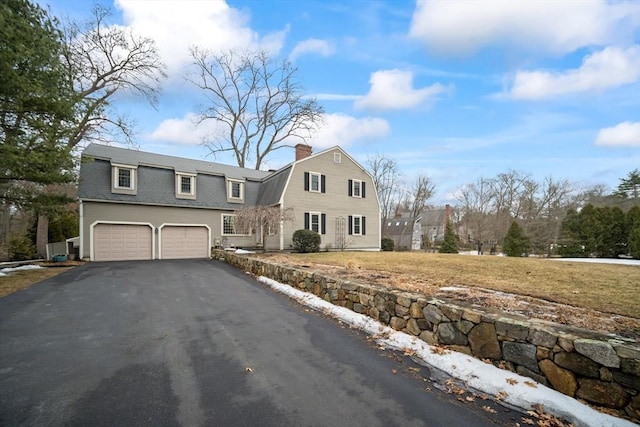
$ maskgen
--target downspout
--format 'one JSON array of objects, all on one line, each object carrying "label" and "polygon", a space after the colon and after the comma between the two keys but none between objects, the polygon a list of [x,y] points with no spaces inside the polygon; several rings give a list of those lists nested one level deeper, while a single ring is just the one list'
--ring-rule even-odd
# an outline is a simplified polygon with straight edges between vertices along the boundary
[{"label": "downspout", "polygon": [[81,261],[84,257],[84,240],[85,236],[84,227],[84,213],[83,204],[82,200],[79,200],[79,235],[80,233],[79,250],[80,254],[79,257]]},{"label": "downspout", "polygon": [[[282,251],[284,250],[284,222],[281,218],[279,226],[279,250]],[[283,205],[281,204],[280,203],[281,217],[282,219],[283,211]]]}]

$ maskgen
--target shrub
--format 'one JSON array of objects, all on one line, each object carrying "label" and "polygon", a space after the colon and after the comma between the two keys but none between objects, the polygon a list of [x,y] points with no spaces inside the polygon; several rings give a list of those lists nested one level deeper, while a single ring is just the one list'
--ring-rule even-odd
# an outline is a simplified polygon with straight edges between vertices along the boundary
[{"label": "shrub", "polygon": [[386,237],[381,239],[381,247],[382,251],[393,251],[394,249],[394,240],[391,238]]},{"label": "shrub", "polygon": [[293,237],[293,244],[295,251],[303,253],[318,252],[320,249],[321,237],[318,233],[311,230],[299,229],[294,232]]},{"label": "shrub", "polygon": [[9,237],[6,242],[10,260],[15,261],[29,260],[34,258],[35,254],[35,248],[32,242],[27,235],[15,235]]},{"label": "shrub", "polygon": [[632,229],[629,235],[628,240],[629,251],[631,256],[636,259],[640,259],[640,224]]}]

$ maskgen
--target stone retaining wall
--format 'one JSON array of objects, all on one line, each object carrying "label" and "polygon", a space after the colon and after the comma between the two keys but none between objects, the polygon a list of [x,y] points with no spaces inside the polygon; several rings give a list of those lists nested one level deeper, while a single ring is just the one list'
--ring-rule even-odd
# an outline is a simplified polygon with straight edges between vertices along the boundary
[{"label": "stone retaining wall", "polygon": [[441,345],[489,361],[495,365],[521,374],[570,396],[582,399],[596,405],[618,410],[630,417],[636,422],[640,421],[640,344],[634,341],[595,333],[549,322],[535,320],[499,312],[452,304],[425,295],[394,290],[383,287],[330,278],[318,273],[304,271],[243,255],[214,250],[213,257],[255,275],[264,276],[313,294],[335,304],[369,316],[394,329],[414,335],[432,345]]}]

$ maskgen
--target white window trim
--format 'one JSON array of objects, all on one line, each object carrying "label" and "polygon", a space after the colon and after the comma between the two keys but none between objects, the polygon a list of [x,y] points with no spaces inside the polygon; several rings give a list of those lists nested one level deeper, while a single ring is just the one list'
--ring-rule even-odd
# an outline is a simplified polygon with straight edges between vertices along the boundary
[{"label": "white window trim", "polygon": [[[225,233],[224,226],[224,217],[232,217],[234,218],[238,216],[234,214],[221,214],[221,235],[226,237],[227,236],[251,236],[251,231],[247,234],[238,233],[230,234]],[[236,230],[235,229],[235,223],[234,225],[234,231],[238,231]]]},{"label": "white window trim", "polygon": [[[322,228],[322,213],[320,212],[309,212],[309,230],[317,232],[319,234],[321,234]],[[317,216],[318,220],[318,230],[313,230],[313,215]]]},{"label": "white window trim", "polygon": [[[317,172],[309,172],[309,180],[308,185],[310,193],[311,192],[321,193],[322,189],[322,174]],[[318,188],[319,189],[315,190],[312,188],[313,176],[317,176],[318,178]]]},{"label": "white window trim", "polygon": [[[351,225],[352,235],[357,236],[362,236],[362,219],[363,215],[352,215],[352,223]],[[356,229],[355,225],[356,219],[357,217],[359,220],[359,230],[356,234]]]},{"label": "white window trim", "polygon": [[[117,164],[112,163],[112,192],[127,194],[135,194],[137,190],[137,166],[133,165]],[[130,187],[124,187],[119,185],[119,174],[120,170],[129,170],[130,174]]]},{"label": "white window trim", "polygon": [[[227,179],[227,201],[234,203],[244,203],[245,185],[245,181],[237,179]],[[233,197],[233,184],[237,183],[240,187],[240,197]]]},{"label": "white window trim", "polygon": [[338,152],[334,153],[334,163],[340,164],[342,158],[341,153],[336,153]]},{"label": "white window trim", "polygon": [[[195,198],[196,194],[196,174],[186,173],[180,172],[176,172],[176,197],[181,198]],[[191,183],[190,184],[190,192],[182,192],[182,178],[190,178]]]},{"label": "white window trim", "polygon": [[[354,179],[352,179],[352,189],[351,194],[352,192],[352,197],[357,198],[362,198],[362,180]],[[357,196],[355,190],[356,186],[356,183],[359,183],[359,189],[358,194]]]}]

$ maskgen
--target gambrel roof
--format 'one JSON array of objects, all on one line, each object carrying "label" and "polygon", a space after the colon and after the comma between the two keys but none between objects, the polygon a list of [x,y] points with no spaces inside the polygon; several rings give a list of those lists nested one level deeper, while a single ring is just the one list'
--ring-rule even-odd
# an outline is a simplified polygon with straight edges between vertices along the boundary
[{"label": "gambrel roof", "polygon": [[[243,206],[262,205],[272,206],[280,204],[294,166],[324,153],[324,151],[291,163],[276,171],[264,171],[199,160],[190,159],[92,143],[83,151],[78,195],[81,200],[88,200],[147,204],[155,205],[194,207],[235,210]],[[144,185],[138,185],[135,194],[123,194],[112,191],[112,166],[121,167],[132,167],[137,169],[137,180]],[[180,173],[196,175],[196,197],[191,199],[175,198],[175,176]],[[240,204],[229,202],[227,196],[227,183],[228,179],[244,181],[244,203]],[[326,151],[338,149],[344,155],[353,160],[339,147],[333,147]]]}]

